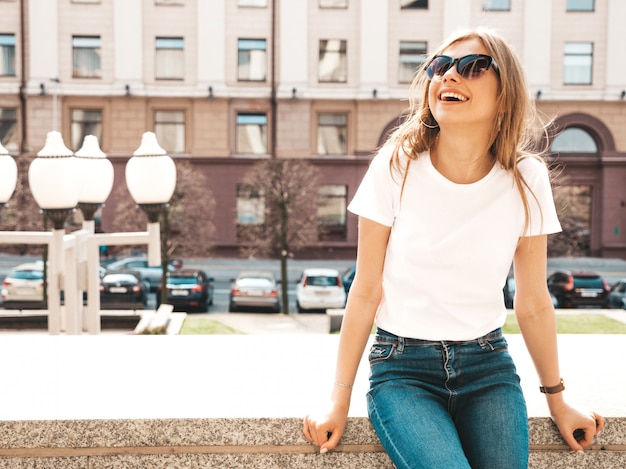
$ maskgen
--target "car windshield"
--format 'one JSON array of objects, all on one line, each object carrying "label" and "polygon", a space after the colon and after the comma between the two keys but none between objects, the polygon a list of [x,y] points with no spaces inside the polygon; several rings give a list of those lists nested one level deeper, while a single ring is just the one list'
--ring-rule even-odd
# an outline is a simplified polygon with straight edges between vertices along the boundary
[{"label": "car windshield", "polygon": [[603,289],[604,286],[601,278],[597,276],[574,276],[574,288],[596,288]]},{"label": "car windshield", "polygon": [[240,278],[237,283],[239,287],[244,287],[265,288],[272,288],[273,285],[270,279],[264,278]]},{"label": "car windshield", "polygon": [[306,283],[307,285],[316,286],[337,286],[339,285],[338,281],[338,277],[334,276],[308,276]]},{"label": "car windshield", "polygon": [[199,283],[199,279],[197,277],[193,276],[175,276],[177,277],[170,276],[168,279],[167,283],[170,284],[176,285],[189,284],[195,284]]},{"label": "car windshield", "polygon": [[9,276],[14,279],[29,280],[39,280],[43,279],[43,270],[16,270]]},{"label": "car windshield", "polygon": [[136,283],[138,279],[134,276],[129,274],[109,274],[111,275],[106,275],[102,280],[103,283],[110,283],[123,282]]}]

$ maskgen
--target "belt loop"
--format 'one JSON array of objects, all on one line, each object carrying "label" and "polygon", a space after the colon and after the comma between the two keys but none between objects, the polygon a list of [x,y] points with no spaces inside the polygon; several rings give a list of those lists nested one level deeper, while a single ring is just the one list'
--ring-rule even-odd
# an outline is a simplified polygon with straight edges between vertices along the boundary
[{"label": "belt loop", "polygon": [[405,339],[402,337],[398,337],[398,345],[397,352],[399,353],[403,353],[405,345]]}]

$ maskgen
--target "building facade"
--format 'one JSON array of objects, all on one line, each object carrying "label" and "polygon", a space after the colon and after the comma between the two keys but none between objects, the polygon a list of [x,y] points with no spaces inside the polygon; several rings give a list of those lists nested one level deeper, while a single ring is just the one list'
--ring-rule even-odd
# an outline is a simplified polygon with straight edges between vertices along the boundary
[{"label": "building facade", "polygon": [[[115,166],[117,182],[122,180],[125,163],[139,144],[143,131],[155,131],[160,143],[174,159],[188,160],[205,175],[209,187],[217,201],[215,255],[238,256],[238,224],[258,222],[253,208],[259,204],[241,182],[250,165],[263,158],[305,158],[319,168],[321,176],[317,208],[321,239],[305,253],[310,257],[354,257],[356,250],[357,220],[345,210],[374,152],[406,110],[410,83],[414,73],[440,41],[456,29],[482,25],[495,29],[509,39],[523,62],[532,95],[540,112],[555,121],[551,139],[552,161],[559,166],[564,215],[585,235],[587,255],[626,258],[626,61],[619,60],[626,37],[626,2],[619,0],[96,0],[0,0],[0,138],[11,154],[35,154],[42,147],[48,130],[60,130],[68,147],[77,151],[85,135],[94,134]],[[116,201],[112,195],[101,215],[102,230],[111,231]]]}]

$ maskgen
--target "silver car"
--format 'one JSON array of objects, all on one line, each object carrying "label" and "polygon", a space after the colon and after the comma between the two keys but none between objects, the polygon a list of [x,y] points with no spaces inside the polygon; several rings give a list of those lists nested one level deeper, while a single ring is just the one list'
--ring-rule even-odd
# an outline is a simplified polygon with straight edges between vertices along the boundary
[{"label": "silver car", "polygon": [[41,307],[44,300],[43,275],[43,262],[34,262],[21,264],[11,269],[3,281],[1,289],[1,294],[3,306],[8,309],[12,308],[33,307]]},{"label": "silver car", "polygon": [[278,314],[281,310],[280,296],[275,278],[271,272],[257,271],[245,271],[238,274],[236,278],[231,281],[231,287],[229,305],[229,311],[251,310],[251,308],[258,309],[267,309]]}]

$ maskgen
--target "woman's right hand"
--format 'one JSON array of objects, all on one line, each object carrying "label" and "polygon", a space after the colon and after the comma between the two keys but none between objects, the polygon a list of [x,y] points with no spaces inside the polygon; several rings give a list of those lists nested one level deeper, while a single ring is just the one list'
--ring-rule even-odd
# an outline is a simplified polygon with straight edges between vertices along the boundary
[{"label": "woman's right hand", "polygon": [[343,434],[347,421],[348,409],[337,405],[331,405],[329,410],[307,415],[304,419],[303,424],[303,431],[306,438],[312,443],[320,448],[320,454],[324,454],[329,451],[335,448]]}]

